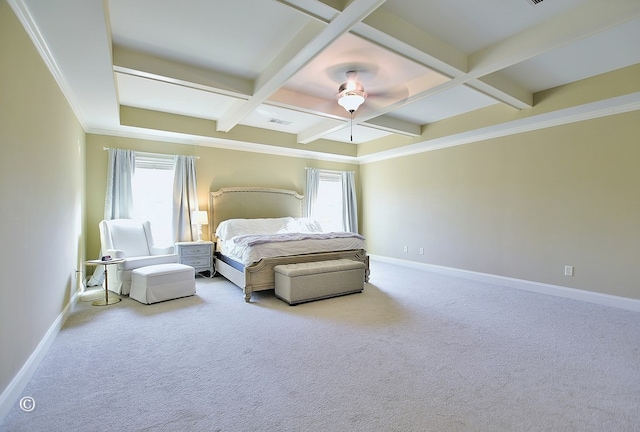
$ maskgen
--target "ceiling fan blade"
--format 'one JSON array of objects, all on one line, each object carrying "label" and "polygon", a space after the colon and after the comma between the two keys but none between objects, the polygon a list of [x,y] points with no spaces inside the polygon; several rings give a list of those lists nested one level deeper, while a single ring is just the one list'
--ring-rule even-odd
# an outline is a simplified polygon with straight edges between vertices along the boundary
[{"label": "ceiling fan blade", "polygon": [[375,111],[382,109],[391,105],[403,104],[409,98],[409,89],[405,86],[399,86],[380,92],[370,92],[364,104],[369,108]]},{"label": "ceiling fan blade", "polygon": [[336,83],[336,89],[341,84],[348,80],[347,74],[351,72],[355,73],[351,78],[362,83],[366,87],[366,82],[370,82],[376,75],[378,71],[378,66],[372,63],[352,62],[354,63],[345,63],[333,66],[327,69],[327,75],[332,81]]}]

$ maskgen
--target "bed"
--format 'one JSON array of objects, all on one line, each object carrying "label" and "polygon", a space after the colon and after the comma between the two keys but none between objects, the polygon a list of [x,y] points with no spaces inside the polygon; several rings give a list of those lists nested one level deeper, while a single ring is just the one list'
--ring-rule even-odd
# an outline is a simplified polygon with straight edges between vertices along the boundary
[{"label": "bed", "polygon": [[[365,282],[369,279],[369,261],[364,244],[364,238],[358,235],[338,234],[332,236],[316,235],[314,222],[302,217],[303,209],[303,196],[294,191],[289,190],[253,187],[233,187],[211,192],[209,203],[212,241],[216,242],[215,265],[216,271],[243,290],[245,301],[250,303],[252,292],[275,289],[274,267],[278,265],[339,259],[348,259],[363,262],[365,266]],[[261,228],[256,230],[256,225],[272,231],[284,232],[297,237],[280,243],[277,238],[259,239],[255,235],[268,234]],[[249,250],[245,249],[242,256],[229,252],[229,246],[243,234]],[[245,233],[241,232],[246,225],[251,229]],[[300,232],[295,227],[301,227]]]}]

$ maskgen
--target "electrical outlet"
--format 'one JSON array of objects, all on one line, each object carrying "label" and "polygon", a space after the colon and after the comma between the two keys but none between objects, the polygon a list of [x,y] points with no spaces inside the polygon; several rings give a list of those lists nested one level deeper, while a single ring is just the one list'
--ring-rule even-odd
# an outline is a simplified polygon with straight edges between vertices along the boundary
[{"label": "electrical outlet", "polygon": [[420,247],[422,248],[419,248],[419,253],[420,255],[424,255],[424,248]]},{"label": "electrical outlet", "polygon": [[564,275],[567,276],[573,276],[574,272],[574,268],[573,266],[565,265],[564,270]]},{"label": "electrical outlet", "polygon": [[408,246],[405,245],[403,249],[406,254],[408,251]]}]

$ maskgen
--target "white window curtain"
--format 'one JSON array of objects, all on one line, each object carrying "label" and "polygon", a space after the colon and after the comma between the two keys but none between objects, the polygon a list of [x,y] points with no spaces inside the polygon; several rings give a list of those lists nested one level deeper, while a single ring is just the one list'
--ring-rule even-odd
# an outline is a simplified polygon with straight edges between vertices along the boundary
[{"label": "white window curtain", "polygon": [[196,158],[192,156],[176,156],[175,163],[174,191],[173,208],[173,228],[175,241],[193,241],[198,238],[197,227],[191,224],[191,215],[193,211],[199,210],[198,206],[196,174]]},{"label": "white window curtain", "polygon": [[306,168],[306,187],[305,196],[304,217],[310,217],[313,213],[313,209],[316,203],[320,179],[320,170],[313,168]]},{"label": "white window curtain", "polygon": [[[355,173],[350,171],[334,171],[322,170],[314,168],[306,168],[306,181],[305,198],[304,217],[317,217],[320,209],[316,208],[320,200],[317,196],[327,193],[319,190],[323,187],[327,187],[332,182],[341,183],[340,201],[341,211],[341,221],[342,231],[358,233],[358,224],[357,201],[355,183]],[[338,212],[336,219],[340,216]]]},{"label": "white window curtain", "polygon": [[133,202],[132,181],[135,169],[135,152],[129,150],[113,149],[109,149],[109,156],[106,195],[105,193],[105,204],[104,219],[107,220],[133,217]]},{"label": "white window curtain", "polygon": [[355,185],[355,176],[354,172],[346,171],[342,173],[342,194],[343,206],[342,204],[343,212],[343,227],[346,232],[351,232],[358,233],[358,224],[357,205]]},{"label": "white window curtain", "polygon": [[[108,169],[104,211],[104,220],[118,219],[123,218],[128,219],[133,217],[133,202],[132,181],[135,169],[135,152],[130,150],[114,149],[108,149]],[[96,266],[93,274],[87,283],[87,286],[97,286],[102,284],[104,277],[104,266]],[[100,251],[101,256],[105,255],[105,250]]]}]

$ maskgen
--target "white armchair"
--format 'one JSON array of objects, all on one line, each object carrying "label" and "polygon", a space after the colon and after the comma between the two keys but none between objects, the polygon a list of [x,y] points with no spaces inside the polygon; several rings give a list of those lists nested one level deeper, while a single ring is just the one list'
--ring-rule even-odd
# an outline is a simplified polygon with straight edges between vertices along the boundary
[{"label": "white armchair", "polygon": [[153,240],[150,222],[142,222],[129,219],[102,220],[99,225],[102,251],[113,258],[124,258],[124,263],[111,265],[109,269],[108,289],[119,294],[128,295],[130,291],[132,270],[137,268],[166,263],[177,263],[179,258],[174,250],[174,246],[162,247],[155,247]]}]

